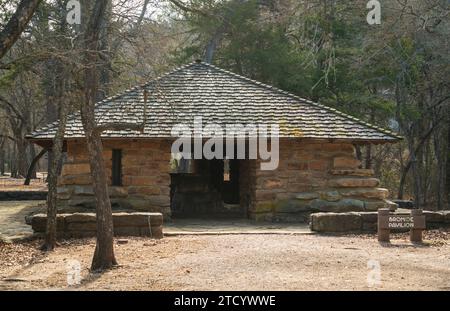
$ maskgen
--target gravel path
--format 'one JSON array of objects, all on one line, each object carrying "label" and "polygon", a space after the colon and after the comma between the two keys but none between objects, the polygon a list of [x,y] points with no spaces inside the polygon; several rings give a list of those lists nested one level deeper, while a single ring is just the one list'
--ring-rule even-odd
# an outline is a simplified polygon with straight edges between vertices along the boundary
[{"label": "gravel path", "polygon": [[[53,253],[43,254],[37,250],[40,241],[0,245],[0,289],[83,289],[145,290],[374,290],[450,290],[450,253],[449,232],[427,231],[425,245],[412,245],[405,235],[395,235],[391,244],[379,245],[374,235],[332,236],[304,235],[246,235],[188,236],[168,237],[158,241],[142,238],[129,238],[127,244],[116,244],[116,255],[121,266],[99,275],[89,274],[88,269],[95,245],[93,239],[66,241]],[[81,276],[81,285],[68,287],[67,280],[68,267],[75,263],[80,262]]]},{"label": "gravel path", "polygon": [[25,217],[33,213],[42,212],[46,212],[45,201],[0,201],[0,240],[10,240],[29,236],[33,234],[31,227],[25,223]]}]

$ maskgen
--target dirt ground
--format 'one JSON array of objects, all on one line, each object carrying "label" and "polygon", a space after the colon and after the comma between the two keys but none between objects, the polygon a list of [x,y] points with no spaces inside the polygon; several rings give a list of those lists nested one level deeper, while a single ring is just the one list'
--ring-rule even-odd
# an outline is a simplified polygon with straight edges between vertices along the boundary
[{"label": "dirt ground", "polygon": [[0,201],[0,240],[12,240],[29,236],[33,234],[31,227],[25,223],[25,217],[33,213],[46,212],[45,201],[38,201],[34,200],[32,201]]},{"label": "dirt ground", "polygon": [[26,186],[23,185],[25,179],[21,178],[11,178],[8,176],[0,176],[0,191],[47,191],[47,185],[45,179],[47,174],[39,172],[37,174],[37,179],[30,179],[30,185]]},{"label": "dirt ground", "polygon": [[[4,243],[0,245],[0,290],[24,289],[29,290],[61,289],[66,290],[450,290],[450,231],[427,231],[425,244],[412,246],[406,234],[396,235],[390,244],[379,244],[374,235],[333,236],[306,235],[215,235],[199,236],[191,235],[168,237],[157,241],[145,238],[127,238],[128,243],[115,245],[116,255],[120,266],[102,274],[90,274],[88,269],[95,246],[94,239],[61,241],[61,247],[48,255],[36,250],[41,241],[14,243]],[[68,280],[73,280],[77,261],[80,265],[81,285],[68,286]]]}]

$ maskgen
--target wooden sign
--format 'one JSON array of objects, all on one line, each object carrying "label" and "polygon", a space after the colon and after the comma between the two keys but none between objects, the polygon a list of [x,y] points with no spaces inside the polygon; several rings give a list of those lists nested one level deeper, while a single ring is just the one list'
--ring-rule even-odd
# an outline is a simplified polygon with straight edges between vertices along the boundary
[{"label": "wooden sign", "polygon": [[412,210],[410,215],[390,214],[389,209],[378,209],[378,241],[388,242],[390,239],[390,229],[410,229],[410,240],[413,242],[422,242],[422,231],[426,229],[425,217],[422,212],[423,211],[418,209]]}]

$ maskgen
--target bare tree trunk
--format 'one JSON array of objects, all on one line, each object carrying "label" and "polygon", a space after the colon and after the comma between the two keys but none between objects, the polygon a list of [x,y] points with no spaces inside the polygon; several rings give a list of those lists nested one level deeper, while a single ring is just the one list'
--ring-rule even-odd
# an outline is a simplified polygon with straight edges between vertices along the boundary
[{"label": "bare tree trunk", "polygon": [[113,226],[111,205],[107,185],[107,177],[104,164],[103,155],[103,150],[100,132],[95,130],[96,125],[95,116],[95,100],[98,93],[99,73],[96,65],[99,61],[98,50],[101,43],[99,36],[101,31],[101,26],[109,4],[109,0],[99,0],[95,2],[85,34],[86,52],[85,50],[84,91],[84,102],[81,108],[81,116],[88,149],[93,187],[95,195],[97,227],[97,241],[94,255],[91,267],[93,271],[108,269],[117,264],[114,253],[113,240]]},{"label": "bare tree trunk", "polygon": [[112,12],[112,6],[109,2],[105,11],[105,15],[102,19],[100,27],[100,44],[99,49],[103,52],[101,56],[102,60],[101,62],[101,66],[99,66],[99,88],[97,91],[96,102],[100,101],[107,97],[109,93],[110,84],[111,76],[111,54],[109,32],[110,34],[109,24]]},{"label": "bare tree trunk", "polygon": [[403,199],[404,187],[406,180],[407,175],[409,171],[413,164],[413,161],[416,161],[417,156],[429,138],[430,136],[440,123],[442,119],[440,119],[421,137],[415,148],[413,148],[414,142],[413,144],[414,136],[407,137],[408,141],[408,146],[410,153],[407,163],[404,167],[401,173],[398,195],[398,199]]},{"label": "bare tree trunk", "polygon": [[32,173],[35,172],[36,172],[35,167],[38,162],[42,157],[48,150],[49,149],[43,148],[33,159],[28,169],[28,171],[25,180],[24,185],[29,185],[32,177]]},{"label": "bare tree trunk", "polygon": [[[65,92],[65,83],[64,78],[61,78],[58,89],[59,97],[59,122],[57,131],[53,139],[52,152],[52,160],[51,165],[48,169],[48,175],[47,179],[48,183],[47,208],[47,223],[44,243],[41,248],[42,250],[51,251],[55,248],[57,235],[57,187],[58,169],[62,160],[62,153],[68,110],[68,105],[67,100],[63,95]],[[60,75],[64,77],[64,74]]]},{"label": "bare tree trunk", "polygon": [[[53,87],[47,85],[46,90],[47,102],[45,103],[46,111],[47,123],[51,123],[57,120],[57,113],[54,101],[53,100],[55,91]],[[52,165],[53,153],[51,149],[48,151],[47,162],[47,169],[49,172]],[[47,62],[47,68],[52,67],[54,67],[54,64]],[[51,76],[52,78],[55,74],[52,72],[48,72],[45,74]],[[47,84],[52,84],[48,82],[47,82]],[[47,75],[47,79],[49,79],[48,77]]]},{"label": "bare tree trunk", "polygon": [[[27,163],[31,163],[29,164],[27,172],[26,177],[30,176],[30,178],[35,179],[37,178],[36,173],[36,165],[34,165],[32,166],[32,170],[30,171],[31,164],[33,160],[34,160],[36,156],[36,152],[35,145],[33,144],[28,144],[29,154],[28,152],[29,158],[27,159]],[[30,131],[32,130],[28,131],[26,132],[32,132]]]},{"label": "bare tree trunk", "polygon": [[446,194],[445,194],[447,198],[447,208],[449,208],[450,202],[450,110],[448,107],[447,109],[448,113],[447,114],[447,121],[448,119],[447,126],[447,150],[446,169],[446,175],[445,180],[446,178],[446,183],[444,187]]},{"label": "bare tree trunk", "polygon": [[0,176],[4,176],[5,172],[5,155],[6,157],[5,151],[6,139],[2,139],[0,145]]},{"label": "bare tree trunk", "polygon": [[11,178],[16,178],[18,174],[17,171],[17,156],[16,158],[17,151],[17,147],[15,143],[14,143],[9,155],[10,167]]}]

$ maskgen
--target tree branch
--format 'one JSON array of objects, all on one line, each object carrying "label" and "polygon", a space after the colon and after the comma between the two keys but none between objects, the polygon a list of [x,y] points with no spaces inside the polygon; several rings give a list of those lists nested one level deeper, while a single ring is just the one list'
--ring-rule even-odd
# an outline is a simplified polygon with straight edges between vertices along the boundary
[{"label": "tree branch", "polygon": [[2,96],[0,94],[0,107],[3,107],[4,109],[12,111],[16,116],[18,118],[22,121],[25,122],[25,119],[17,108],[10,102]]},{"label": "tree branch", "polygon": [[142,123],[119,122],[111,122],[105,123],[95,126],[94,131],[98,133],[101,133],[108,130],[116,131],[125,130],[131,130],[138,131],[142,133],[144,132],[145,125],[147,120],[147,107],[148,91],[144,90],[143,94],[144,100],[143,119]]},{"label": "tree branch", "polygon": [[192,13],[196,13],[201,15],[203,16],[210,17],[212,16],[208,13],[202,10],[191,7],[188,6],[181,1],[175,0],[170,0],[168,1],[183,11]]},{"label": "tree branch", "polygon": [[0,137],[7,138],[5,139],[10,139],[10,140],[15,142],[16,140],[16,139],[8,135],[0,135]]},{"label": "tree branch", "polygon": [[5,27],[0,34],[0,59],[4,56],[21,35],[34,13],[36,9],[42,0],[21,0],[15,12],[8,22]]}]

